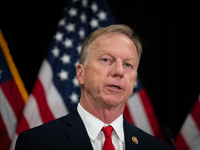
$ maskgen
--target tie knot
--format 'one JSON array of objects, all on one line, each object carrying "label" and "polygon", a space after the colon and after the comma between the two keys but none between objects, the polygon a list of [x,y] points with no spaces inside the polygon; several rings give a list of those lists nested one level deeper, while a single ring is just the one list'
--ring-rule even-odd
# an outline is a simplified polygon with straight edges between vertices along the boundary
[{"label": "tie knot", "polygon": [[104,132],[105,138],[111,138],[112,132],[113,131],[113,127],[111,126],[106,126],[108,127],[103,127],[102,130]]}]

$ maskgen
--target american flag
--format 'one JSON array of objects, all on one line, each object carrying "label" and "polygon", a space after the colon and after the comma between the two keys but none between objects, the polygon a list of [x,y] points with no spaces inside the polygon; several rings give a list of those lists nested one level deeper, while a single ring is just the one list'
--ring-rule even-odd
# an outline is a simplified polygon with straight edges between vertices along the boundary
[{"label": "american flag", "polygon": [[15,133],[16,128],[17,124],[21,117],[24,106],[28,98],[28,94],[25,88],[16,68],[13,60],[10,54],[9,49],[1,31],[0,29],[0,149],[3,150],[8,150],[12,139]]},{"label": "american flag", "polygon": [[199,150],[200,148],[200,94],[195,104],[191,111],[186,118],[185,122],[184,122],[182,127],[175,141],[176,145],[179,150]]},{"label": "american flag", "polygon": [[[99,28],[107,26],[115,23],[114,17],[113,17],[105,0],[68,0],[67,6],[64,10],[64,17],[59,21],[58,25],[58,29],[53,38],[49,53],[47,57],[43,62],[32,92],[30,96],[27,104],[23,112],[23,116],[18,126],[15,137],[13,141],[10,149],[14,149],[16,139],[20,132],[42,124],[59,117],[65,115],[75,109],[79,101],[80,95],[80,87],[76,77],[76,67],[79,61],[79,56],[82,44],[85,39],[90,33]],[[135,125],[139,121],[138,125],[142,125],[144,128],[148,125],[148,132],[152,134],[152,135],[156,135],[154,129],[149,129],[153,127],[149,119],[148,110],[153,111],[153,109],[151,108],[143,111],[144,115],[139,117],[145,117],[141,123],[140,118],[134,120]],[[142,98],[146,98],[148,97],[144,90],[140,90],[142,94],[137,95],[132,97],[127,104],[126,113],[132,121],[135,117],[130,111],[136,107],[129,104],[135,99],[140,102]],[[155,117],[155,115],[153,112],[153,119],[155,127],[159,127],[158,122]],[[138,108],[145,109],[144,103],[142,101],[138,107]],[[148,107],[152,107],[148,99]],[[138,87],[140,85],[138,81]],[[146,118],[148,120],[145,123]]]}]

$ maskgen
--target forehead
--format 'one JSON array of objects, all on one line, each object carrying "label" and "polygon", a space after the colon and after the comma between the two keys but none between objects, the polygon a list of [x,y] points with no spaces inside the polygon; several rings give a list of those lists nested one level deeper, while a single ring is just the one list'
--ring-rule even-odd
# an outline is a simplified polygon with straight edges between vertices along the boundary
[{"label": "forehead", "polygon": [[[129,40],[131,41],[131,39],[125,35],[121,33],[106,33],[104,34],[103,34],[97,37],[92,43],[92,44],[95,43],[99,43],[103,44],[104,43],[108,41],[108,42],[113,41],[111,40],[118,41],[123,39],[126,40],[124,39]],[[101,43],[102,41],[103,43]]]},{"label": "forehead", "polygon": [[91,51],[93,51],[95,53],[108,51],[112,51],[113,50],[114,52],[121,51],[128,52],[134,55],[137,53],[136,47],[132,40],[130,38],[123,34],[117,33],[108,33],[110,34],[105,34],[100,36],[94,40],[91,44]]}]

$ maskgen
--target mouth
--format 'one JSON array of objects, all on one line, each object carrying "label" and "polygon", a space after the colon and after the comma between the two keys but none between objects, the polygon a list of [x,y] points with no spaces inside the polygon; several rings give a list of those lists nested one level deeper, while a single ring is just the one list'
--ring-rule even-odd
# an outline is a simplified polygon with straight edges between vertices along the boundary
[{"label": "mouth", "polygon": [[108,87],[115,90],[122,90],[122,88],[120,86],[116,85],[109,85]]},{"label": "mouth", "polygon": [[121,89],[119,86],[113,85],[108,86],[115,89]]}]

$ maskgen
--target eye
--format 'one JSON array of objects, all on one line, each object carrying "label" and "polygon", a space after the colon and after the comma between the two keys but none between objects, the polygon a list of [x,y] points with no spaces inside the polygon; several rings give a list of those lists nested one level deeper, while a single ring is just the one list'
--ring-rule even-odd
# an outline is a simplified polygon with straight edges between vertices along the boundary
[{"label": "eye", "polygon": [[106,62],[110,61],[106,58],[101,59],[105,62]]},{"label": "eye", "polygon": [[131,67],[131,64],[126,63],[125,66],[130,67]]},{"label": "eye", "polygon": [[134,68],[134,64],[133,66],[131,63],[124,63],[125,68],[131,70],[135,69]]},{"label": "eye", "polygon": [[113,60],[112,57],[106,55],[106,56],[101,57],[100,60],[102,65],[110,65],[111,64]]},{"label": "eye", "polygon": [[123,64],[127,67],[132,67],[132,65],[128,63]]}]

